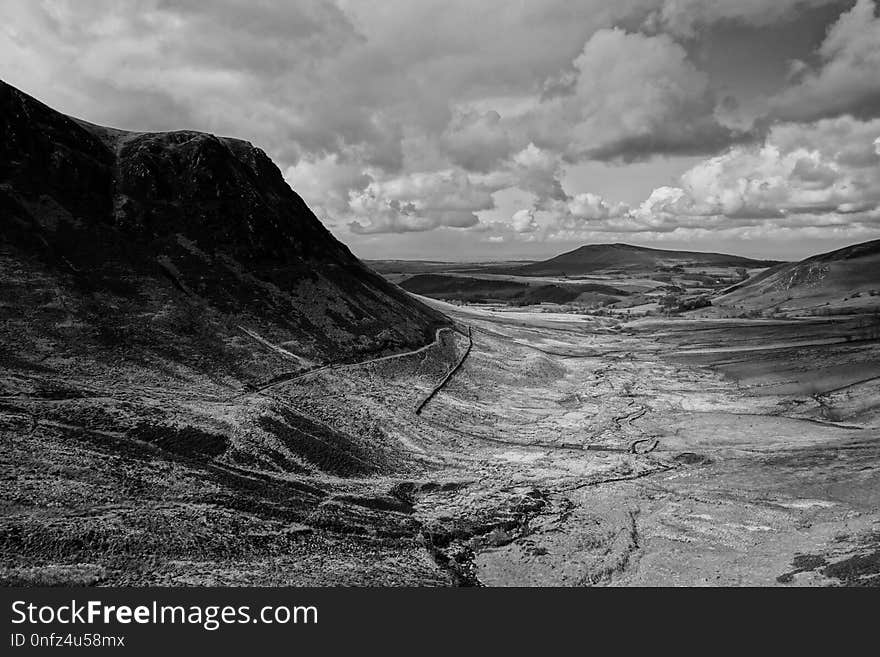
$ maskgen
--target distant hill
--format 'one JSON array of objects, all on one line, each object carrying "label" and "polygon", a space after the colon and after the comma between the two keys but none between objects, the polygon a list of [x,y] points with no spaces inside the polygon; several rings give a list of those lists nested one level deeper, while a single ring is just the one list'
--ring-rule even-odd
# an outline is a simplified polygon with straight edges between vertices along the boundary
[{"label": "distant hill", "polygon": [[663,250],[617,243],[587,245],[544,261],[529,264],[516,268],[515,273],[522,275],[542,276],[577,275],[589,274],[605,270],[653,270],[664,267],[728,267],[759,268],[777,265],[780,261],[764,261],[726,254]]},{"label": "distant hill", "polygon": [[816,311],[825,308],[830,312],[836,310],[850,311],[859,309],[880,307],[880,240],[874,240],[811,257],[799,262],[778,265],[729,290],[713,301],[713,305],[762,310],[776,307],[781,311]]}]

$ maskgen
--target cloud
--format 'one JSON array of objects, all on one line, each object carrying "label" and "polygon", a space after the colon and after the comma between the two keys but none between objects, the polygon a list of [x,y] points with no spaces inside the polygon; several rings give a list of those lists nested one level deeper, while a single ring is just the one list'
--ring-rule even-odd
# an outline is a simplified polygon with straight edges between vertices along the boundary
[{"label": "cloud", "polygon": [[[504,0],[385,0],[379,4],[348,0],[294,0],[287,2],[220,0],[133,0],[124,7],[109,0],[6,0],[0,32],[0,77],[66,112],[100,123],[133,129],[196,129],[245,138],[259,144],[278,162],[289,182],[342,239],[361,243],[437,229],[444,236],[470,231],[486,239],[534,241],[641,232],[662,235],[688,230],[725,231],[733,224],[747,230],[774,220],[787,225],[873,221],[878,134],[869,118],[880,115],[876,77],[880,39],[874,3],[860,0],[743,0],[735,3],[704,0],[557,0],[512,4]],[[763,88],[760,106],[769,104],[772,112],[755,126],[722,118],[739,113],[751,118],[750,99],[734,98],[725,75],[748,74],[712,66],[699,49],[700,39],[731,26],[758,29],[797,20],[802,11],[828,4],[843,7],[817,52],[779,73],[778,92]],[[562,183],[571,164],[593,159],[621,165],[620,176],[629,176],[628,162],[684,154],[709,156],[679,181],[659,186],[649,197],[629,208],[586,187],[566,190]]]},{"label": "cloud", "polygon": [[382,181],[371,182],[364,190],[352,193],[349,205],[354,216],[366,218],[351,221],[348,228],[359,234],[424,231],[439,227],[468,228],[480,223],[476,212],[491,209],[494,204],[490,189],[473,182],[467,174],[459,170],[415,173]]},{"label": "cloud", "polygon": [[532,233],[538,230],[538,225],[535,220],[535,214],[534,209],[523,209],[515,212],[511,219],[511,227],[514,232],[519,233]]},{"label": "cloud", "polygon": [[873,0],[858,0],[850,10],[842,14],[829,30],[817,53],[820,60],[819,66],[812,67],[801,61],[793,63],[794,84],[770,100],[772,117],[789,121],[810,121],[821,118],[850,114],[860,118],[868,118],[880,116],[880,20],[877,14],[877,6]]},{"label": "cloud", "polygon": [[349,191],[353,189],[364,189],[373,180],[368,174],[361,163],[355,160],[343,161],[338,154],[334,153],[319,157],[304,157],[295,165],[288,167],[284,172],[284,176],[289,185],[300,195],[317,215],[322,218],[339,216],[349,210]]},{"label": "cloud", "polygon": [[734,2],[727,2],[716,0],[665,0],[660,7],[652,11],[645,20],[644,27],[650,32],[662,31],[684,38],[695,38],[707,28],[723,23],[759,27],[781,24],[796,19],[804,10],[814,7],[845,4],[843,0],[738,0]]},{"label": "cloud", "polygon": [[627,205],[620,203],[609,203],[599,195],[588,193],[581,193],[571,197],[567,204],[567,210],[570,215],[576,218],[591,221],[619,217],[625,215],[628,210]]},{"label": "cloud", "polygon": [[566,198],[560,181],[562,174],[562,157],[554,151],[536,147],[533,143],[529,143],[525,148],[513,154],[506,160],[498,164],[494,171],[478,177],[483,184],[495,191],[514,187],[532,194],[542,201]]},{"label": "cloud", "polygon": [[787,123],[774,126],[761,144],[733,146],[721,155],[702,161],[681,175],[678,186],[657,186],[646,199],[634,207],[609,201],[594,193],[580,193],[545,203],[535,210],[516,214],[517,226],[529,226],[528,231],[508,230],[505,226],[491,225],[492,233],[509,242],[517,240],[522,232],[525,240],[563,241],[625,239],[636,234],[662,240],[664,235],[700,237],[716,234],[754,239],[763,234],[779,237],[787,231],[802,231],[804,235],[865,235],[870,226],[880,230],[880,119],[861,121],[848,116],[806,124]]},{"label": "cloud", "polygon": [[465,111],[454,117],[442,135],[442,143],[452,162],[457,165],[472,171],[489,171],[512,152],[517,137],[502,123],[500,114],[493,109],[485,112]]},{"label": "cloud", "polygon": [[[351,192],[348,210],[352,217],[347,225],[357,234],[370,233],[423,231],[442,226],[470,227],[478,224],[477,212],[494,209],[493,193],[511,187],[533,194],[537,209],[562,215],[570,222],[584,219],[586,196],[569,200],[561,185],[564,164],[586,158],[634,160],[656,153],[714,152],[735,139],[733,132],[714,119],[714,98],[707,75],[696,68],[683,48],[666,35],[650,36],[614,28],[595,31],[572,62],[575,75],[569,91],[549,98],[537,96],[519,112],[506,117],[496,110],[458,109],[437,139],[421,137],[417,142],[436,170],[391,177],[372,170],[373,183]],[[604,211],[620,216],[617,209]]]},{"label": "cloud", "polygon": [[655,154],[686,154],[714,152],[738,138],[734,130],[718,123],[714,115],[716,101],[707,75],[691,62],[685,49],[668,35],[650,36],[614,28],[597,30],[585,44],[581,53],[573,60],[574,76],[567,93],[558,93],[540,103],[524,120],[533,142],[540,146],[561,150],[571,162],[584,158],[631,161]]},{"label": "cloud", "polygon": [[317,158],[305,158],[285,170],[285,178],[310,204],[318,214],[345,220],[350,230],[359,235],[426,231],[441,227],[468,228],[478,226],[478,213],[495,208],[494,194],[502,190],[515,189],[542,204],[567,198],[560,181],[561,173],[561,157],[530,144],[498,164],[495,169],[485,173],[468,171],[461,167],[449,166],[443,169],[391,175],[379,169],[365,167],[355,158],[344,159],[334,154]]},{"label": "cloud", "polygon": [[848,117],[822,120],[810,125],[787,124],[773,127],[761,146],[733,148],[721,155],[704,161],[683,174],[680,188],[658,188],[634,213],[635,217],[648,223],[683,225],[693,223],[687,219],[697,217],[702,223],[713,217],[753,224],[768,219],[779,219],[781,223],[802,221],[820,223],[828,221],[820,216],[871,212],[880,207],[880,156],[876,145],[880,139],[880,119],[864,122]]},{"label": "cloud", "polygon": [[549,220],[547,224],[549,236],[559,232],[596,231],[614,230],[622,228],[626,229],[629,222],[630,208],[626,204],[610,202],[597,194],[587,192],[576,194],[560,201],[554,201],[547,204],[543,208],[547,213]]},{"label": "cloud", "polygon": [[88,2],[58,1],[41,3],[13,0],[4,7],[6,26],[0,37],[0,49],[9,68],[4,67],[4,78],[63,109],[94,121],[132,129],[175,129],[187,127],[244,137],[265,145],[288,162],[303,152],[322,154],[337,151],[340,145],[362,146],[367,155],[391,160],[384,117],[376,111],[377,103],[347,102],[346,84],[335,90],[325,82],[341,74],[353,75],[355,53],[363,48],[364,40],[346,15],[329,0],[299,0],[293,3],[256,3],[136,0],[123,6],[107,0]]}]

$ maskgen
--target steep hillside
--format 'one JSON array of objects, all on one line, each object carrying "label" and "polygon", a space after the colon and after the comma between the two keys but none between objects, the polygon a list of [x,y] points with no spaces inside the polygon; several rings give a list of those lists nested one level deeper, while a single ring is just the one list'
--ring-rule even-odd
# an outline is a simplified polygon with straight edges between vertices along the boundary
[{"label": "steep hillside", "polygon": [[735,307],[750,310],[762,310],[773,309],[782,312],[850,312],[880,307],[880,240],[874,240],[811,257],[796,263],[778,265],[733,288],[713,302],[717,306]]},{"label": "steep hillside", "polygon": [[[410,450],[357,407],[327,417],[322,394],[298,403],[272,396],[270,387],[323,367],[372,360],[389,355],[419,353],[408,388],[415,397],[434,383],[458,356],[448,320],[370,271],[325,229],[262,151],[242,141],[193,132],[141,134],[98,127],[60,114],[4,83],[0,87],[0,404],[0,584],[129,584],[389,582],[390,575],[366,572],[360,555],[376,546],[348,535],[364,531],[359,506],[333,497],[344,481],[416,469]],[[424,548],[386,550],[389,560],[423,566]],[[315,573],[314,562],[327,559],[337,568]],[[429,561],[427,579],[446,577]],[[343,533],[311,534],[325,525]]]},{"label": "steep hillside", "polygon": [[[0,247],[3,271],[2,302],[15,319],[4,328],[90,350],[125,344],[132,349],[171,351],[191,362],[192,348],[166,323],[178,315],[221,346],[233,347],[243,327],[309,361],[344,360],[428,343],[444,318],[391,285],[365,267],[325,229],[262,150],[242,141],[189,131],[141,134],[103,128],[63,116],[6,84],[0,82],[0,209],[3,219]],[[238,363],[231,353],[217,367]],[[26,308],[30,324],[21,323]]]},{"label": "steep hillside", "polygon": [[568,276],[615,270],[650,270],[666,267],[732,267],[753,268],[768,267],[779,263],[775,261],[760,261],[742,257],[724,254],[661,250],[624,244],[596,244],[583,246],[575,250],[544,261],[528,264],[517,269],[516,273],[522,275],[545,276],[564,275]]}]

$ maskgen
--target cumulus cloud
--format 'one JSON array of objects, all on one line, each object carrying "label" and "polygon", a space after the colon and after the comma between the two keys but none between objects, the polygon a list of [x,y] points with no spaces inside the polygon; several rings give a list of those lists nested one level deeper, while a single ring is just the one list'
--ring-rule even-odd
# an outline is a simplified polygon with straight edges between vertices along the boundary
[{"label": "cumulus cloud", "polygon": [[565,197],[560,180],[562,173],[562,157],[556,152],[536,147],[533,143],[529,143],[525,148],[513,154],[506,160],[498,164],[494,171],[473,177],[494,191],[515,187],[531,194],[542,200],[560,199]]},{"label": "cumulus cloud", "polygon": [[452,162],[466,169],[474,171],[488,171],[495,167],[500,161],[508,157],[513,149],[518,138],[501,120],[501,116],[496,110],[489,110],[485,112],[466,111],[459,113],[450,123],[442,136],[442,143]]},{"label": "cumulus cloud", "polygon": [[284,176],[289,185],[300,194],[318,216],[323,218],[339,216],[349,210],[349,191],[353,189],[364,189],[372,180],[362,164],[356,160],[343,160],[336,152],[322,157],[304,157],[295,165],[288,167],[284,172]]},{"label": "cumulus cloud", "polygon": [[699,217],[701,222],[712,217],[747,223],[773,218],[788,220],[822,222],[821,215],[837,215],[870,212],[880,207],[880,157],[877,146],[880,135],[880,119],[864,122],[848,117],[822,120],[810,125],[787,124],[774,127],[760,146],[731,148],[728,152],[700,163],[681,176],[681,187],[657,189],[634,213],[635,217],[646,222],[675,225],[688,224],[690,218]]},{"label": "cumulus cloud", "polygon": [[534,209],[523,209],[515,212],[511,219],[511,227],[514,232],[519,233],[532,233],[538,230],[538,225],[535,220],[535,213]]},{"label": "cumulus cloud", "polygon": [[581,193],[574,196],[569,199],[566,204],[566,210],[573,217],[589,221],[601,220],[623,216],[628,210],[628,206],[621,203],[610,203],[598,195],[590,193]]},{"label": "cumulus cloud", "polygon": [[880,22],[874,0],[859,0],[849,11],[844,12],[828,32],[818,51],[820,63],[814,68],[801,61],[795,63],[793,69],[794,84],[772,99],[771,104],[773,116],[790,121],[807,121],[849,113],[861,118],[880,117]]},{"label": "cumulus cloud", "polygon": [[573,62],[575,75],[567,91],[544,100],[527,118],[534,143],[563,151],[569,160],[575,161],[583,158],[632,160],[660,153],[707,153],[729,144],[736,136],[731,129],[718,123],[714,115],[716,101],[707,74],[696,67],[683,47],[666,34],[650,36],[615,28],[599,30],[592,35]]},{"label": "cumulus cloud", "polygon": [[846,116],[807,124],[786,123],[774,126],[761,144],[733,146],[721,155],[704,160],[681,175],[678,186],[659,186],[635,207],[609,201],[594,193],[581,193],[545,203],[535,211],[516,213],[517,226],[529,226],[529,231],[506,231],[504,226],[490,227],[503,241],[517,240],[520,232],[527,232],[527,241],[539,236],[546,241],[609,240],[639,234],[662,240],[666,236],[703,236],[713,233],[730,235],[733,230],[742,238],[755,239],[762,235],[780,236],[796,229],[809,236],[846,234],[865,235],[871,225],[880,229],[880,119],[862,121]]},{"label": "cumulus cloud", "polygon": [[367,221],[355,220],[348,225],[353,232],[361,234],[392,232],[412,232],[429,230],[440,226],[459,228],[475,226],[480,221],[476,213],[493,207],[491,191],[483,185],[475,184],[466,173],[459,170],[447,170],[435,172],[419,172],[382,181],[371,182],[364,190],[352,193],[349,204],[351,212],[360,217],[365,217]]}]

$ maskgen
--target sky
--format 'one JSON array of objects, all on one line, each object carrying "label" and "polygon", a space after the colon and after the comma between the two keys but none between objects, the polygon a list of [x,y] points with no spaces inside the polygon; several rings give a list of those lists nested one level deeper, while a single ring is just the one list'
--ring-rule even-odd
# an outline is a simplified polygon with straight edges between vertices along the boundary
[{"label": "sky", "polygon": [[0,25],[0,78],[61,111],[95,123],[133,130],[195,129],[245,139],[264,149],[327,227],[359,256],[373,259],[492,260],[545,258],[589,243],[623,242],[647,246],[793,259],[880,237],[880,13],[876,0],[383,0],[4,0]]}]

